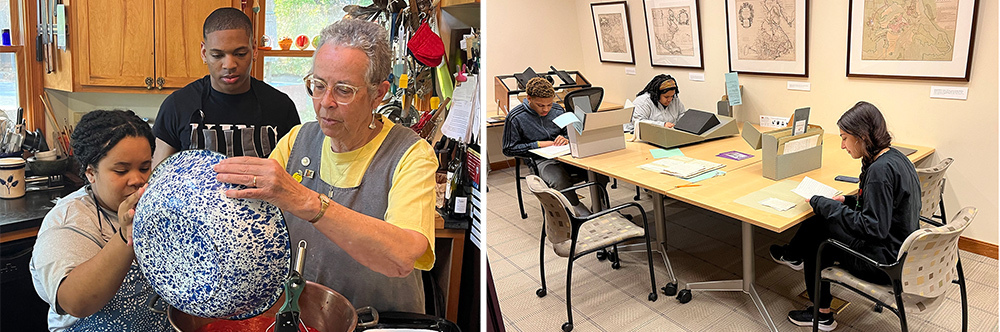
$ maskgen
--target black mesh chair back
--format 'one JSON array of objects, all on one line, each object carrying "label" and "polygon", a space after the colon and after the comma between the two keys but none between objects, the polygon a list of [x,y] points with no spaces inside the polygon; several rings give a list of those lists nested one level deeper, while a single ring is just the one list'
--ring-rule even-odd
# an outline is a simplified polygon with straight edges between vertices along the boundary
[{"label": "black mesh chair back", "polygon": [[602,87],[586,87],[588,88],[583,88],[569,92],[563,99],[566,107],[565,108],[568,112],[572,112],[575,110],[574,103],[574,98],[585,96],[589,98],[591,109],[588,111],[596,112],[600,106],[603,99],[604,91]]}]

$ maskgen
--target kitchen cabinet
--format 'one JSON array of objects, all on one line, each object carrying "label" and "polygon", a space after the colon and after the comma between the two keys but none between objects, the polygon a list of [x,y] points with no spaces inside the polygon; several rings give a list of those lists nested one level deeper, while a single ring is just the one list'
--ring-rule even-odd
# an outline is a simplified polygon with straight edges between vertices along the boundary
[{"label": "kitchen cabinet", "polygon": [[204,19],[215,9],[223,7],[240,7],[240,0],[74,0],[67,6],[69,21],[69,50],[57,52],[57,64],[55,73],[46,75],[45,86],[54,89],[72,91],[133,92],[140,90],[158,90],[179,88],[207,74],[207,67],[201,62],[200,51]]}]

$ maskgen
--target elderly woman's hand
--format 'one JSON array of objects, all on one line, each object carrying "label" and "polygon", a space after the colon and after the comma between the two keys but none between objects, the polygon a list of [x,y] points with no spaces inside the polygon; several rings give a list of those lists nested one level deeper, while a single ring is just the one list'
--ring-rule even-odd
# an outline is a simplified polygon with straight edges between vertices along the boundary
[{"label": "elderly woman's hand", "polygon": [[300,202],[307,197],[315,196],[315,193],[292,178],[276,160],[251,157],[233,157],[223,160],[213,168],[218,173],[217,180],[221,182],[245,185],[247,189],[231,189],[226,192],[226,196],[232,198],[246,198],[266,200],[282,210],[291,211],[296,207],[295,202]]}]

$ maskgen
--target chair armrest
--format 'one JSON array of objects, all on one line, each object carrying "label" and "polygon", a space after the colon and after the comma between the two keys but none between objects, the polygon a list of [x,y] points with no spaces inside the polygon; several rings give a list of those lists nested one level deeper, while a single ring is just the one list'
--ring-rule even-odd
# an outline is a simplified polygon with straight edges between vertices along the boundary
[{"label": "chair armrest", "polygon": [[591,186],[595,186],[600,189],[600,190],[603,195],[603,202],[604,206],[610,206],[609,197],[607,190],[604,186],[596,182],[588,182],[560,190],[560,192],[564,194],[572,192],[575,193],[576,190],[587,187]]},{"label": "chair armrest", "polygon": [[936,227],[940,227],[944,226],[944,224],[940,222],[932,220],[932,219],[925,217],[921,216],[919,219],[919,220],[930,224]]},{"label": "chair armrest", "polygon": [[[840,241],[833,239],[828,239],[821,243],[817,251],[817,263],[821,259],[823,251],[828,244],[833,246],[833,248],[839,249],[858,258],[871,265],[878,268],[883,269],[889,268],[899,264],[899,260],[891,264],[882,264],[849,247],[849,246]],[[820,267],[818,263],[816,267]]]},{"label": "chair armrest", "polygon": [[631,207],[634,207],[638,209],[642,217],[643,221],[643,227],[648,229],[647,224],[647,220],[646,213],[643,207],[639,204],[635,202],[629,202],[624,204],[620,205],[607,209],[598,212],[590,215],[584,219],[589,221],[620,210]]},{"label": "chair armrest", "polygon": [[888,276],[892,280],[897,280],[901,278],[902,272],[901,262],[905,261],[906,253],[897,261],[890,264],[882,264],[854,250],[842,242],[834,239],[828,239],[819,245],[817,252],[814,275],[815,279],[815,289],[820,289],[822,279],[821,274],[823,267],[821,263],[823,251],[828,244],[835,248],[839,249],[868,263],[876,267]]}]

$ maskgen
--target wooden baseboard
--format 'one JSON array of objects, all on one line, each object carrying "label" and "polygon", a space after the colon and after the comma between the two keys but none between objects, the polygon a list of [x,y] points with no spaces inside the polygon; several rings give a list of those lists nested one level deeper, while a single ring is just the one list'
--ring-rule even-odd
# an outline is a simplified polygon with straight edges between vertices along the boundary
[{"label": "wooden baseboard", "polygon": [[998,259],[998,245],[974,239],[968,238],[963,236],[959,240],[958,245],[960,250],[963,250],[995,259]]},{"label": "wooden baseboard", "polygon": [[515,159],[509,159],[507,160],[495,162],[490,163],[490,170],[494,171],[512,167],[515,165]]}]

